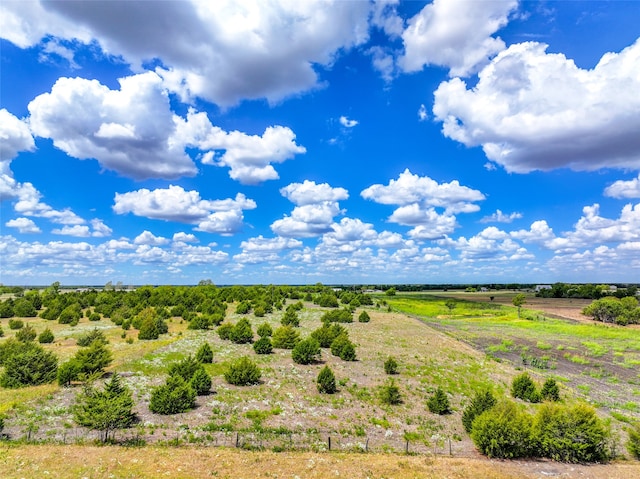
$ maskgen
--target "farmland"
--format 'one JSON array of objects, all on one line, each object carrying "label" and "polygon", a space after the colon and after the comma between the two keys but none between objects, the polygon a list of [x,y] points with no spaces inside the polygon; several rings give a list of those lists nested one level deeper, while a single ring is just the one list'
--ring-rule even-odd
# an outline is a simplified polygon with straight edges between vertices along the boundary
[{"label": "farmland", "polygon": [[[526,368],[539,383],[551,376],[561,384],[561,395],[568,402],[583,400],[596,406],[600,415],[609,419],[618,438],[617,452],[623,454],[624,427],[638,419],[640,341],[636,327],[603,326],[573,315],[583,304],[537,303],[530,297],[519,319],[507,293],[496,294],[493,300],[479,295],[440,292],[374,296],[375,305],[356,307],[354,317],[366,310],[372,321],[343,324],[357,350],[357,361],[343,361],[323,348],[320,360],[307,366],[293,363],[290,350],[275,349],[273,354],[256,355],[250,345],[221,340],[215,329],[193,330],[183,318],[175,316],[167,319],[168,333],[153,341],[138,340],[136,329],[124,330],[107,318],[89,322],[85,314],[75,326],[35,317],[20,319],[40,332],[49,326],[56,339],[45,347],[65,362],[77,352],[76,338],[96,328],[105,334],[114,358],[106,372],[118,372],[133,393],[138,421],[132,428],[118,431],[115,441],[144,449],[94,448],[98,434],[74,423],[73,406],[81,385],[62,387],[51,384],[15,389],[0,388],[0,413],[7,415],[4,431],[12,441],[2,453],[2,459],[20,477],[19,464],[55,471],[56,465],[37,448],[60,448],[72,457],[91,447],[91,457],[100,463],[106,474],[120,469],[104,455],[120,457],[120,463],[156,456],[159,465],[167,446],[179,458],[187,445],[208,465],[212,457],[219,457],[250,478],[252,462],[269,461],[290,472],[299,467],[305,477],[323,477],[325,467],[338,467],[334,461],[340,456],[341,471],[345,472],[367,452],[373,475],[388,477],[440,477],[442,469],[460,467],[459,477],[490,463],[480,457],[460,422],[461,413],[476,390],[491,389],[497,396],[508,396],[512,378]],[[156,415],[149,410],[150,391],[165,379],[168,365],[195,353],[206,342],[213,351],[214,363],[203,365],[213,381],[210,395],[198,396],[194,410],[174,415]],[[243,387],[229,385],[223,374],[234,358],[248,355],[263,371],[259,385]],[[392,376],[403,398],[399,405],[387,405],[380,400],[380,392],[389,379],[382,365],[390,355],[399,363],[399,374]],[[303,338],[322,325],[321,316],[330,309],[304,300],[298,331]],[[232,301],[224,320],[233,323],[248,317],[254,331],[265,322],[276,330],[285,311],[276,309],[262,317],[238,313]],[[439,386],[447,393],[453,414],[442,416],[428,412],[426,401]],[[331,366],[339,386],[336,395],[319,394],[314,381],[323,366]],[[522,463],[494,467],[495,477],[525,477]],[[629,465],[606,465],[609,477],[628,477]],[[563,464],[540,462],[526,470],[567,470]],[[136,477],[153,477],[149,462]],[[2,320],[5,338],[15,335]],[[451,297],[457,301],[451,310],[445,304]],[[168,477],[182,477],[175,469]],[[77,472],[87,466],[78,461]]]}]

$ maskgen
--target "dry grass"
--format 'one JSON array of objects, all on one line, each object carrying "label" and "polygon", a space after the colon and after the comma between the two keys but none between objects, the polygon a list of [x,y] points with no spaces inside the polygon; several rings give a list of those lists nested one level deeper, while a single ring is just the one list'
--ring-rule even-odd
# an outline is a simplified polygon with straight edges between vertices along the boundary
[{"label": "dry grass", "polygon": [[3,478],[8,479],[29,477],[84,478],[199,478],[211,477],[236,479],[251,478],[317,478],[340,477],[354,479],[377,478],[420,479],[437,478],[467,478],[522,479],[555,476],[566,478],[621,479],[640,477],[640,465],[628,463],[589,466],[569,465],[547,462],[495,461],[479,458],[457,458],[422,456],[406,456],[386,454],[312,453],[292,453],[250,452],[221,448],[171,448],[149,447],[138,449],[129,449],[118,447],[68,446],[37,445],[0,448],[0,465]]}]

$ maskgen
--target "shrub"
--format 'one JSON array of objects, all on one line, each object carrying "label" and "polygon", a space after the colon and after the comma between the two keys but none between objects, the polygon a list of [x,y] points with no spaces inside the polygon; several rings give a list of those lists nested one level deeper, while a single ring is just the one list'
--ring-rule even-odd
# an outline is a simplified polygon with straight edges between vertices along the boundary
[{"label": "shrub", "polygon": [[41,332],[38,338],[39,343],[43,344],[47,343],[53,343],[54,339],[55,339],[54,336],[52,332],[49,328],[46,328],[45,330]]},{"label": "shrub", "polygon": [[33,342],[28,342],[24,343],[16,341],[14,345],[10,347],[10,353],[2,360],[5,368],[3,373],[0,377],[0,386],[7,388],[15,388],[50,383],[55,381],[57,373],[57,359],[54,354],[45,350],[39,345]]},{"label": "shrub", "polygon": [[213,352],[211,348],[208,343],[203,343],[199,348],[196,353],[196,360],[201,363],[205,364],[209,364],[213,362]]},{"label": "shrub", "polygon": [[634,425],[627,430],[628,434],[628,439],[626,445],[628,452],[636,459],[640,459],[640,422],[636,422]]},{"label": "shrub", "polygon": [[392,357],[388,357],[386,361],[384,363],[384,367],[385,373],[389,375],[393,375],[398,374],[398,364],[396,360]]},{"label": "shrub", "polygon": [[270,336],[264,336],[259,339],[253,344],[253,348],[256,354],[271,354],[273,350],[273,346],[269,337]]},{"label": "shrub", "polygon": [[609,436],[609,431],[597,416],[595,410],[590,406],[583,404],[568,406],[551,403],[544,403],[538,410],[533,422],[532,434],[540,455],[554,460],[573,463],[592,462],[599,462],[607,459],[607,440]]},{"label": "shrub", "polygon": [[370,322],[370,317],[367,311],[362,311],[358,317],[358,321],[361,323],[366,323]]},{"label": "shrub", "polygon": [[99,313],[93,312],[88,317],[89,321],[95,322],[96,321],[100,321],[101,319],[101,317]]},{"label": "shrub", "polygon": [[230,323],[223,323],[218,327],[217,332],[219,336],[222,340],[230,340],[234,325]]},{"label": "shrub", "polygon": [[559,401],[560,399],[559,388],[556,382],[553,378],[548,378],[545,382],[540,392],[540,395],[543,400],[554,401]]},{"label": "shrub", "polygon": [[230,384],[241,386],[247,385],[258,384],[261,377],[261,372],[257,365],[246,356],[240,358],[231,364],[225,372],[224,375],[226,381]]},{"label": "shrub", "polygon": [[13,303],[9,301],[11,300],[7,300],[3,302],[0,302],[0,318],[10,318],[14,316],[14,314]]},{"label": "shrub", "polygon": [[476,417],[472,424],[471,438],[480,452],[491,458],[512,459],[531,456],[533,448],[531,437],[531,416],[520,410],[516,403],[509,401],[502,401]]},{"label": "shrub", "polygon": [[319,343],[322,348],[329,348],[331,344],[338,336],[342,334],[346,335],[348,334],[345,328],[339,324],[335,323],[330,325],[328,323],[324,323],[323,326],[317,329],[311,333],[311,337],[315,338]]},{"label": "shrub", "polygon": [[32,302],[25,298],[19,298],[14,302],[13,309],[14,315],[17,317],[33,317],[37,316],[37,312]]},{"label": "shrub", "polygon": [[188,325],[188,329],[193,330],[206,330],[210,329],[212,323],[210,316],[204,314],[202,315],[196,315],[190,320]]},{"label": "shrub", "polygon": [[265,307],[263,305],[259,305],[254,308],[254,315],[257,317],[264,317],[266,313]]},{"label": "shrub", "polygon": [[0,337],[3,337],[4,336],[4,332],[1,326],[0,327]]},{"label": "shrub", "polygon": [[59,385],[64,387],[70,385],[72,381],[77,380],[80,374],[80,368],[77,362],[73,359],[72,359],[60,365],[57,372],[57,381]]},{"label": "shrub", "polygon": [[356,361],[355,345],[350,341],[346,335],[340,334],[331,344],[331,353],[335,356],[337,356],[346,361]]},{"label": "shrub", "polygon": [[152,317],[145,317],[142,321],[138,333],[138,340],[154,340],[159,338],[160,333],[157,324],[156,318]]},{"label": "shrub", "polygon": [[95,374],[101,374],[104,370],[112,361],[112,354],[101,341],[94,341],[88,347],[78,350],[74,357],[74,359],[77,363],[81,373],[87,376]]},{"label": "shrub", "polygon": [[274,331],[272,338],[272,343],[274,348],[285,349],[293,349],[300,340],[299,334],[293,327],[289,326],[281,326]]},{"label": "shrub", "polygon": [[320,359],[320,346],[317,340],[311,337],[298,342],[292,351],[292,358],[294,362],[305,365],[311,363]]},{"label": "shrub", "polygon": [[236,324],[231,332],[230,337],[231,341],[238,344],[252,343],[254,334],[250,323],[247,318],[241,318]]},{"label": "shrub", "polygon": [[21,320],[14,319],[10,319],[8,322],[9,328],[12,330],[18,330],[23,328],[25,323]]},{"label": "shrub", "polygon": [[197,395],[206,395],[210,392],[212,384],[212,380],[209,374],[205,371],[204,367],[200,366],[194,373],[190,381],[191,387],[195,390]]},{"label": "shrub", "polygon": [[399,388],[395,383],[394,379],[389,379],[386,384],[382,386],[379,393],[380,399],[383,404],[392,405],[396,405],[402,402],[401,396]]},{"label": "shrub", "polygon": [[72,303],[63,309],[60,313],[58,317],[58,322],[61,324],[69,324],[73,326],[77,325],[82,316],[82,311],[81,306],[77,303]]},{"label": "shrub", "polygon": [[515,377],[512,383],[511,393],[513,397],[518,398],[533,403],[540,402],[540,395],[535,384],[527,372],[525,372]]},{"label": "shrub", "polygon": [[204,367],[192,356],[190,355],[185,358],[179,361],[170,364],[168,368],[168,372],[170,376],[181,376],[185,381],[189,382],[192,378],[197,370]]},{"label": "shrub", "polygon": [[236,314],[248,314],[251,309],[251,306],[249,302],[243,301],[244,302],[240,302],[236,308]]},{"label": "shrub", "polygon": [[191,409],[195,406],[195,401],[196,393],[189,383],[184,380],[180,375],[168,376],[165,384],[154,388],[151,394],[151,399],[149,407],[152,412],[165,415],[185,412]]},{"label": "shrub", "polygon": [[287,308],[281,320],[281,324],[284,326],[289,326],[298,327],[300,323],[299,318],[295,309],[291,308]]},{"label": "shrub", "polygon": [[35,329],[30,325],[28,325],[18,330],[15,336],[18,341],[25,342],[30,342],[35,340],[37,336]]},{"label": "shrub", "polygon": [[272,336],[273,332],[273,331],[272,327],[267,322],[263,323],[258,327],[257,332],[258,336],[262,338],[264,337],[268,337]]},{"label": "shrub", "polygon": [[331,323],[335,322],[340,323],[349,323],[353,322],[353,316],[350,310],[342,308],[344,309],[339,309],[328,311],[321,316],[321,321],[325,323]]},{"label": "shrub", "polygon": [[496,404],[496,400],[492,393],[489,390],[476,393],[471,402],[464,410],[462,416],[462,422],[465,429],[470,434],[472,430],[472,425],[475,418],[484,412],[492,408]]},{"label": "shrub", "polygon": [[438,387],[435,393],[428,399],[427,404],[429,411],[435,414],[442,415],[449,414],[451,413],[450,404],[447,395],[442,388]]},{"label": "shrub", "polygon": [[317,387],[319,392],[325,394],[332,394],[337,391],[336,384],[335,376],[329,366],[325,366],[319,373],[317,377]]},{"label": "shrub", "polygon": [[103,344],[108,344],[108,341],[104,333],[96,328],[93,329],[93,330],[83,334],[77,338],[77,345],[82,347],[86,347],[90,345],[95,341],[97,341]]}]

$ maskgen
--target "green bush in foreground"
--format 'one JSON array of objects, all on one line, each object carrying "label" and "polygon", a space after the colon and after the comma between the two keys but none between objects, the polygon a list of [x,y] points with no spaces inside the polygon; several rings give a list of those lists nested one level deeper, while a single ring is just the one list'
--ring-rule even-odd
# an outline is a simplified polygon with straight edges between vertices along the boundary
[{"label": "green bush in foreground", "polygon": [[370,317],[367,311],[362,311],[358,317],[358,321],[361,323],[366,323],[370,322]]},{"label": "green bush in foreground", "polygon": [[637,422],[627,430],[628,434],[628,440],[626,444],[627,449],[630,454],[636,459],[640,460],[640,422]]},{"label": "green bush in foreground", "polygon": [[556,382],[553,378],[548,378],[545,382],[540,392],[540,397],[541,395],[542,400],[553,401],[555,402],[560,400],[559,388]]},{"label": "green bush in foreground", "polygon": [[196,353],[196,360],[201,363],[206,364],[211,364],[213,361],[213,352],[211,348],[208,343],[203,343],[199,348]]},{"label": "green bush in foreground", "polygon": [[300,340],[299,334],[293,327],[289,326],[281,326],[274,331],[272,338],[272,343],[274,348],[285,349],[293,349]]},{"label": "green bush in foreground", "polygon": [[513,401],[502,401],[490,409],[477,416],[473,422],[471,436],[474,443],[482,453],[491,458],[511,459],[529,457],[534,449],[531,440],[531,417],[524,412]]},{"label": "green bush in foreground", "polygon": [[52,332],[49,328],[47,328],[43,331],[42,331],[38,337],[38,342],[42,344],[44,344],[53,343],[54,339],[54,336]]},{"label": "green bush in foreground", "polygon": [[259,338],[253,345],[254,352],[257,354],[271,354],[273,350],[273,346],[271,340],[269,336],[264,336]]},{"label": "green bush in foreground", "polygon": [[471,402],[464,410],[462,416],[462,422],[465,429],[469,434],[472,430],[472,425],[475,418],[479,415],[495,406],[497,401],[491,392],[487,390],[476,393]]},{"label": "green bush in foreground", "polygon": [[317,340],[311,337],[298,342],[292,351],[292,358],[295,363],[306,365],[319,360],[321,351],[320,346]]},{"label": "green bush in foreground", "polygon": [[152,412],[165,415],[175,414],[185,412],[191,409],[195,406],[195,402],[196,392],[188,382],[178,375],[168,377],[165,384],[157,387],[152,392],[149,407]]},{"label": "green bush in foreground", "polygon": [[535,384],[527,372],[525,372],[515,377],[512,383],[511,393],[513,397],[521,399],[533,403],[540,402],[540,395]]},{"label": "green bush in foreground", "polygon": [[241,386],[257,384],[260,382],[261,372],[257,365],[246,356],[240,358],[230,365],[224,374],[225,380],[230,384]]},{"label": "green bush in foreground", "polygon": [[435,414],[441,415],[450,414],[451,412],[450,404],[446,392],[441,388],[439,386],[435,393],[431,396],[427,402],[427,404],[429,411]]},{"label": "green bush in foreground", "polygon": [[318,375],[317,380],[317,388],[320,393],[329,394],[333,394],[337,391],[336,384],[335,376],[331,369],[327,366],[325,366]]},{"label": "green bush in foreground", "polygon": [[16,341],[17,344],[11,347],[6,358],[3,359],[4,371],[0,377],[0,386],[7,388],[16,388],[39,385],[53,382],[56,378],[58,369],[57,358],[53,353],[45,350],[39,345],[33,342],[27,342],[25,343]]}]

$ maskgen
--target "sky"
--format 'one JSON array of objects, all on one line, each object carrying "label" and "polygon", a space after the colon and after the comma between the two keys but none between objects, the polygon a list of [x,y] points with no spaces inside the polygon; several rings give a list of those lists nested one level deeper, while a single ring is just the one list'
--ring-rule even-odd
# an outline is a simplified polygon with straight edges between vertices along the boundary
[{"label": "sky", "polygon": [[432,2],[297,0],[65,1],[2,0],[0,8],[0,282],[6,285],[87,284],[195,284],[208,278],[216,284],[308,284],[640,282],[640,1],[534,1],[436,0]]}]

